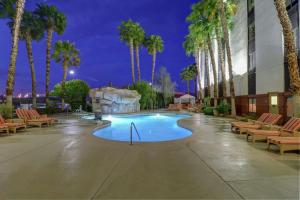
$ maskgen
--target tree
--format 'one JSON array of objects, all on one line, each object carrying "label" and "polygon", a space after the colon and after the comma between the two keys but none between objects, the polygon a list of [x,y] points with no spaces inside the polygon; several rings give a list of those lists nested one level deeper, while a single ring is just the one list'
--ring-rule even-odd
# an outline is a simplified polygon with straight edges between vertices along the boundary
[{"label": "tree", "polygon": [[201,35],[195,34],[191,32],[186,37],[186,39],[184,43],[183,42],[183,46],[188,56],[192,55],[194,56],[197,70],[197,80],[199,85],[198,96],[198,97],[200,101],[201,102],[203,98],[202,92],[201,77],[201,66],[200,62],[201,54],[201,49],[203,46],[203,41],[201,37]]},{"label": "tree", "polygon": [[140,53],[139,55],[141,45],[145,44],[144,43],[145,37],[145,32],[143,28],[138,24],[136,24],[135,29],[134,46],[136,53],[136,60],[138,75],[138,81],[141,81],[141,76],[140,59]]},{"label": "tree", "polygon": [[176,83],[172,82],[170,74],[168,72],[166,67],[161,67],[155,77],[154,89],[158,92],[162,94],[164,102],[164,106],[168,105],[167,104],[174,95],[175,90],[176,86]]},{"label": "tree", "polygon": [[130,19],[127,21],[123,21],[119,27],[118,27],[120,38],[121,41],[126,43],[130,48],[131,69],[132,79],[132,83],[135,83],[135,72],[134,53],[134,41],[136,37],[136,32],[138,28],[138,25],[131,20]]},{"label": "tree", "polygon": [[57,41],[55,44],[54,48],[54,52],[52,56],[56,63],[62,63],[63,69],[63,78],[61,83],[61,87],[62,95],[61,94],[62,102],[62,109],[64,109],[65,97],[65,83],[67,78],[67,74],[69,67],[74,66],[79,66],[80,62],[79,54],[79,50],[76,49],[74,44],[69,42],[70,41]]},{"label": "tree", "polygon": [[[43,26],[41,21],[37,16],[30,12],[26,11],[25,10],[20,26],[20,31],[19,35],[20,39],[25,41],[29,63],[31,73],[32,85],[32,104],[33,108],[36,108],[36,77],[34,63],[32,48],[32,40],[34,40],[38,41],[42,39],[44,35],[44,31]],[[8,24],[11,29],[13,28],[13,21],[10,21]]]},{"label": "tree", "polygon": [[229,73],[230,92],[231,100],[231,114],[232,116],[236,116],[235,97],[235,90],[233,78],[233,67],[231,55],[231,51],[229,39],[229,33],[227,17],[225,12],[225,8],[226,6],[226,10],[230,10],[234,11],[231,13],[235,14],[236,6],[237,1],[233,0],[228,0],[226,3],[222,0],[218,0],[218,9],[220,13],[220,16],[222,28],[224,36],[225,45],[226,49],[227,58]]},{"label": "tree", "polygon": [[49,86],[50,82],[51,58],[52,41],[53,33],[55,32],[60,35],[65,31],[66,25],[66,18],[64,14],[58,11],[56,7],[55,6],[51,6],[44,4],[38,4],[36,10],[33,12],[37,15],[38,15],[43,23],[44,31],[45,29],[47,33],[46,44],[46,85],[46,89],[45,87],[46,93],[46,102],[47,108],[49,105]]},{"label": "tree", "polygon": [[16,3],[16,9],[14,17],[14,24],[12,30],[12,46],[10,56],[10,62],[9,66],[8,75],[6,86],[6,101],[8,106],[12,108],[12,99],[14,87],[14,82],[16,67],[16,62],[18,50],[19,33],[20,25],[22,19],[23,11],[24,13],[25,0],[18,0]]},{"label": "tree", "polygon": [[3,19],[8,18],[13,18],[15,14],[16,8],[16,4],[17,0],[0,0],[0,19],[3,18]]},{"label": "tree", "polygon": [[152,75],[151,82],[153,85],[155,72],[156,60],[157,52],[162,52],[164,48],[164,46],[163,41],[161,37],[157,35],[152,35],[145,40],[145,45],[147,49],[149,54],[153,56],[152,63]]},{"label": "tree", "polygon": [[62,85],[60,84],[56,84],[53,91],[51,92],[51,96],[62,97],[64,97],[66,102],[70,104],[72,109],[73,110],[77,109],[81,106],[83,106],[84,109],[86,106],[86,97],[88,96],[89,92],[89,85],[85,82],[82,80],[78,80],[72,79],[74,80],[67,81],[65,84],[65,88],[63,93],[62,90]]},{"label": "tree", "polygon": [[197,69],[196,64],[192,64],[185,68],[181,71],[180,76],[182,80],[187,81],[187,89],[189,95],[190,93],[190,82],[191,80],[195,80],[195,79],[197,75]]},{"label": "tree", "polygon": [[294,35],[292,26],[288,13],[286,9],[286,1],[284,0],[275,0],[275,5],[281,25],[282,25],[284,40],[284,44],[285,46],[288,63],[290,79],[291,83],[291,91],[293,95],[293,102],[294,114],[296,117],[300,117],[300,82],[299,69],[297,57],[298,57],[297,52],[295,36]]},{"label": "tree", "polygon": [[138,82],[130,86],[129,87],[130,90],[136,90],[141,96],[141,98],[139,102],[140,104],[141,110],[146,110],[144,109],[152,108],[154,103],[156,99],[156,93],[154,92],[152,87],[146,82],[144,81],[140,81],[142,82]]}]

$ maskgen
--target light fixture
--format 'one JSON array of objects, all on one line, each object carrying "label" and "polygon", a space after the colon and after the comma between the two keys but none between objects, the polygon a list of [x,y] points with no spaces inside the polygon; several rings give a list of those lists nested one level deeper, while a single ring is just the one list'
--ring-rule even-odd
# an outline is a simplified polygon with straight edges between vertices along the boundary
[{"label": "light fixture", "polygon": [[75,71],[74,70],[70,70],[69,73],[70,75],[74,75],[75,73]]}]

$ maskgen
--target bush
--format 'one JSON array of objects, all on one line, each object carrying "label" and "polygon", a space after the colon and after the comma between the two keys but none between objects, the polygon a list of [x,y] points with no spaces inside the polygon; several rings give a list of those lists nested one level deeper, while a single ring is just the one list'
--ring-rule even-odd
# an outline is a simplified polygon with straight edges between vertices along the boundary
[{"label": "bush", "polygon": [[150,108],[152,109],[156,102],[156,94],[154,90],[152,88],[147,82],[142,81],[140,82],[133,84],[135,85],[129,86],[130,91],[131,90],[136,90],[141,96],[140,102],[141,110],[149,109]]},{"label": "bush", "polygon": [[13,107],[11,107],[6,104],[0,104],[0,114],[4,117],[2,118],[7,119],[12,118]]},{"label": "bush", "polygon": [[214,108],[212,107],[204,107],[203,109],[203,113],[206,115],[214,115]]},{"label": "bush", "polygon": [[227,102],[223,101],[217,106],[217,112],[218,110],[219,114],[224,114],[225,115],[229,114],[230,110],[230,106]]}]

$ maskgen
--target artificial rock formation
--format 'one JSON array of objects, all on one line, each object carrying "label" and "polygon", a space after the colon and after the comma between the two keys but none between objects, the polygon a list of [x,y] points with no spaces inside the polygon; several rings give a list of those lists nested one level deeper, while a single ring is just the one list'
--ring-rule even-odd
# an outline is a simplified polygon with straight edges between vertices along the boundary
[{"label": "artificial rock formation", "polygon": [[118,89],[110,87],[103,87],[105,88],[96,89],[92,89],[90,92],[90,96],[92,99],[93,112],[102,112],[103,114],[124,113],[128,113],[139,112],[140,110],[140,105],[139,101],[141,97],[139,93],[138,92],[134,90],[122,89]]}]

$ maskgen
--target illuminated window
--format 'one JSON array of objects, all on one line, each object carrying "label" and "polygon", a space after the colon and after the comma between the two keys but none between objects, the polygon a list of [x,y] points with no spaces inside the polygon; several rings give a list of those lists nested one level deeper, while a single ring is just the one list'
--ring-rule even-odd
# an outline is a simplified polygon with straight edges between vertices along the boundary
[{"label": "illuminated window", "polygon": [[276,96],[271,96],[271,105],[273,106],[277,106],[278,104],[278,97]]},{"label": "illuminated window", "polygon": [[256,113],[256,99],[252,98],[250,98],[249,101],[249,113]]}]

